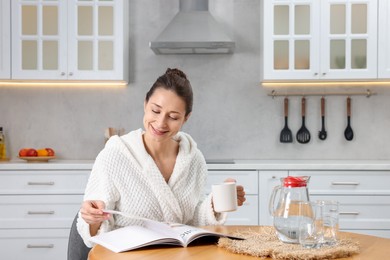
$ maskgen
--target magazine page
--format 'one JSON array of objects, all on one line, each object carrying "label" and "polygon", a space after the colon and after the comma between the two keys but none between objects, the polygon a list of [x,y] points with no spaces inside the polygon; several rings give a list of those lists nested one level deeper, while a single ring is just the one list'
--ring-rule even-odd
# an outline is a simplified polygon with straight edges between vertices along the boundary
[{"label": "magazine page", "polygon": [[182,245],[181,241],[179,241],[176,233],[172,231],[169,225],[153,221],[145,221],[144,226],[129,226],[121,228],[108,232],[100,234],[91,238],[90,241],[101,245],[109,249],[114,252],[121,252],[135,249],[151,245],[164,244]]}]

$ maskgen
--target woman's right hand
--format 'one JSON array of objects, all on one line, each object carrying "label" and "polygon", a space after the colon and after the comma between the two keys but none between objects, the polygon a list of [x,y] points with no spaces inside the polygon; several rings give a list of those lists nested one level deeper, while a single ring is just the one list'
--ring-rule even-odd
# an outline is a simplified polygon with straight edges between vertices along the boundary
[{"label": "woman's right hand", "polygon": [[81,216],[84,220],[84,221],[90,225],[91,233],[92,236],[100,227],[101,223],[106,220],[110,218],[110,214],[103,212],[103,209],[105,209],[105,204],[103,201],[97,200],[92,200],[90,201],[84,201],[80,210]]}]

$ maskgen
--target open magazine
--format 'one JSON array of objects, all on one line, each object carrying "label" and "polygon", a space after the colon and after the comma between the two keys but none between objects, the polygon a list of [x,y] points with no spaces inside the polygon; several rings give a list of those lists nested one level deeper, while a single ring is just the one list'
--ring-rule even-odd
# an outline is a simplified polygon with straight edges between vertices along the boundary
[{"label": "open magazine", "polygon": [[186,247],[192,242],[199,238],[208,236],[209,237],[224,237],[242,240],[242,238],[232,236],[210,231],[200,228],[182,224],[176,224],[164,223],[146,219],[142,219],[142,225],[132,226],[128,226],[104,233],[98,235],[91,238],[90,241],[101,245],[117,253],[131,250],[153,245],[174,245]]}]

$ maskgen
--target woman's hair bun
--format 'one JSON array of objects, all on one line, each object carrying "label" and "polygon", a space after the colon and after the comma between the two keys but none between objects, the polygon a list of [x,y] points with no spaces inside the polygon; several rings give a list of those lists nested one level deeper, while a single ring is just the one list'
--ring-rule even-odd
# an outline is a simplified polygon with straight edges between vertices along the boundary
[{"label": "woman's hair bun", "polygon": [[167,75],[175,75],[185,79],[187,79],[187,78],[186,74],[182,71],[176,68],[170,69],[172,68],[168,68],[165,73]]}]

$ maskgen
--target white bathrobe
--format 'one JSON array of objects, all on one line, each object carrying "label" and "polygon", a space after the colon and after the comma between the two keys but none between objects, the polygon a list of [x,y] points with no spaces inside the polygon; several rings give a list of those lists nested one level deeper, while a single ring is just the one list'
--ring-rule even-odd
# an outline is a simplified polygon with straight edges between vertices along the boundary
[{"label": "white bathrobe", "polygon": [[[105,202],[107,209],[113,209],[134,215],[159,221],[190,224],[195,226],[223,224],[226,219],[226,213],[217,214],[212,210],[211,195],[206,197],[205,190],[207,171],[205,160],[193,139],[187,134],[179,132],[175,138],[179,143],[179,151],[173,171],[168,183],[164,179],[153,159],[147,152],[144,146],[142,136],[142,128],[121,137],[115,136],[110,138],[105,147],[96,158],[85,192],[84,200],[101,200]],[[105,232],[121,227],[134,224],[135,220],[118,215],[114,215],[110,220],[103,222],[98,233]],[[77,225],[79,232],[87,246],[92,247],[93,243],[89,242],[90,235],[89,226],[80,216]]]}]

